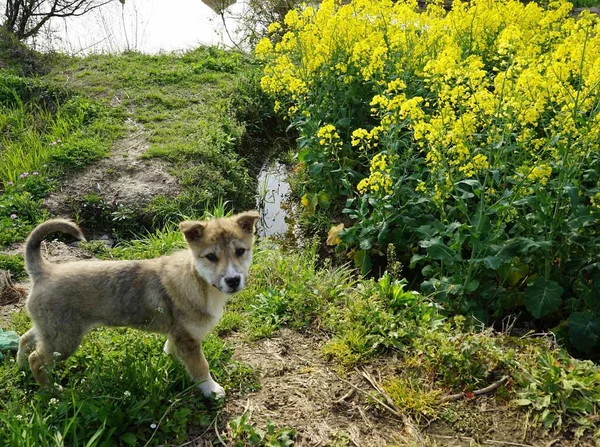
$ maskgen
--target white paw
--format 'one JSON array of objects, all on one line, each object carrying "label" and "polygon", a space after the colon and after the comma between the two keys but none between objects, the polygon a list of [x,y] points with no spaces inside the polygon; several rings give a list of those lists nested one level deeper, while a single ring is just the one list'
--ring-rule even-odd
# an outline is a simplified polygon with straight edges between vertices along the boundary
[{"label": "white paw", "polygon": [[163,350],[166,354],[171,356],[175,356],[175,352],[174,351],[172,341],[171,343],[170,339],[167,339],[165,342],[163,349]]},{"label": "white paw", "polygon": [[215,381],[210,376],[208,379],[198,384],[199,389],[206,398],[211,398],[220,399],[224,398],[226,394],[224,388]]}]

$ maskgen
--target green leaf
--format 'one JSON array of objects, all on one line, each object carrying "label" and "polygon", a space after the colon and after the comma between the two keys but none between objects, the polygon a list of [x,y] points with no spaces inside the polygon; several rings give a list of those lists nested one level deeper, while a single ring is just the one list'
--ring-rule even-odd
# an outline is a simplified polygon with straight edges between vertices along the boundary
[{"label": "green leaf", "polygon": [[130,432],[128,432],[120,436],[121,441],[129,445],[135,445],[137,442],[137,438],[135,434]]},{"label": "green leaf", "polygon": [[358,250],[354,255],[355,266],[361,269],[361,272],[363,275],[368,273],[370,270],[372,265],[370,257],[366,250]]},{"label": "green leaf", "polygon": [[473,292],[478,289],[478,288],[480,284],[478,280],[474,279],[472,280],[471,280],[467,283],[465,288],[465,292],[469,293]]},{"label": "green leaf", "polygon": [[524,299],[527,310],[536,318],[540,318],[558,309],[561,303],[561,298],[563,291],[559,284],[554,281],[542,278],[538,278],[533,284],[524,291]]},{"label": "green leaf", "polygon": [[531,405],[532,403],[533,402],[529,399],[523,398],[521,399],[517,399],[513,401],[516,405],[523,406]]},{"label": "green leaf", "polygon": [[493,270],[497,270],[505,261],[505,259],[501,257],[497,256],[486,256],[488,257],[478,259],[474,259],[473,262],[479,263],[483,263],[485,267]]},{"label": "green leaf", "polygon": [[446,245],[443,242],[439,237],[426,240],[420,242],[421,247],[425,248],[432,259],[442,260],[446,262],[450,265],[452,265],[456,258],[454,252]]},{"label": "green leaf", "polygon": [[589,352],[597,345],[600,332],[600,325],[596,317],[590,312],[574,312],[569,318],[569,337],[572,344],[579,350],[583,352]]},{"label": "green leaf", "polygon": [[316,163],[313,163],[309,170],[309,174],[312,176],[320,174],[321,170],[322,171],[324,164],[319,162],[314,162]]}]

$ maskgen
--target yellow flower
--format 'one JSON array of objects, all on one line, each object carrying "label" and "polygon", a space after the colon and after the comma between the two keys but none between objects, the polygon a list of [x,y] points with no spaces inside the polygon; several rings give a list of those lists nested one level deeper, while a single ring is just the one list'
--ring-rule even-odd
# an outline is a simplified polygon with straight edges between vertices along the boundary
[{"label": "yellow flower", "polygon": [[282,28],[281,24],[277,22],[274,22],[270,24],[268,28],[268,33],[271,34],[275,33],[281,30]]},{"label": "yellow flower", "polygon": [[339,135],[336,130],[335,126],[331,124],[326,125],[321,127],[317,132],[317,136],[319,139],[319,144],[325,148],[330,150],[334,150],[339,149],[342,145],[342,141]]},{"label": "yellow flower", "polygon": [[301,203],[304,207],[308,207],[309,203],[309,196],[308,194],[304,194],[301,199]]},{"label": "yellow flower", "polygon": [[351,143],[352,146],[357,146],[362,145],[362,144],[367,138],[369,134],[370,133],[366,130],[362,128],[357,128],[359,129],[354,130],[352,134],[352,138]]},{"label": "yellow flower", "polygon": [[528,179],[534,181],[539,181],[539,184],[546,185],[550,176],[552,172],[552,168],[547,164],[542,164],[537,166],[536,166],[531,170],[527,176]]},{"label": "yellow flower", "polygon": [[342,242],[339,236],[339,233],[344,229],[344,225],[345,224],[341,223],[339,225],[333,226],[332,226],[328,232],[328,235],[326,243],[331,246],[337,245]]}]

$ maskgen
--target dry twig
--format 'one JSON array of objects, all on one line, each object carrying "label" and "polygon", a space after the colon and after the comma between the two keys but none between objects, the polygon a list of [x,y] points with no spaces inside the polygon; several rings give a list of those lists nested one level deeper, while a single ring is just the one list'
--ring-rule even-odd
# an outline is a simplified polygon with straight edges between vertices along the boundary
[{"label": "dry twig", "polygon": [[415,441],[422,443],[423,439],[418,429],[410,418],[406,415],[401,413],[399,409],[396,406],[394,402],[377,381],[364,369],[361,371],[357,370],[373,387],[386,401],[389,406],[394,410],[396,415],[398,415],[402,420],[409,435],[412,436]]},{"label": "dry twig", "polygon": [[[501,379],[484,388],[472,392],[474,396],[478,396],[490,393],[496,390],[501,386],[508,381],[509,377],[504,375]],[[467,397],[467,393],[463,392],[456,394],[445,396],[440,399],[436,402],[438,404],[460,400]]]}]

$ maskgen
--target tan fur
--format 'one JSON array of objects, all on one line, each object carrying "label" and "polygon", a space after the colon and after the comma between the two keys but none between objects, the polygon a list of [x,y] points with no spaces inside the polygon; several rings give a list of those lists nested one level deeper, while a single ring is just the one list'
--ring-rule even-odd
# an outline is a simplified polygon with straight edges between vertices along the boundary
[{"label": "tan fur", "polygon": [[21,339],[17,359],[22,368],[28,363],[37,381],[41,384],[50,383],[46,368],[56,359],[65,359],[76,350],[85,334],[94,326],[127,326],[167,334],[166,352],[180,356],[192,378],[200,383],[200,388],[205,395],[223,395],[224,391],[210,376],[208,364],[201,350],[201,342],[205,334],[215,326],[221,316],[228,297],[244,287],[252,255],[253,236],[258,213],[251,211],[231,217],[205,221],[187,221],[179,224],[190,248],[171,255],[143,261],[83,261],[60,264],[52,264],[43,259],[39,251],[42,238],[55,231],[63,231],[83,240],[83,236],[77,225],[65,220],[51,220],[37,227],[27,240],[25,254],[26,267],[33,283],[26,307],[35,325]]}]

